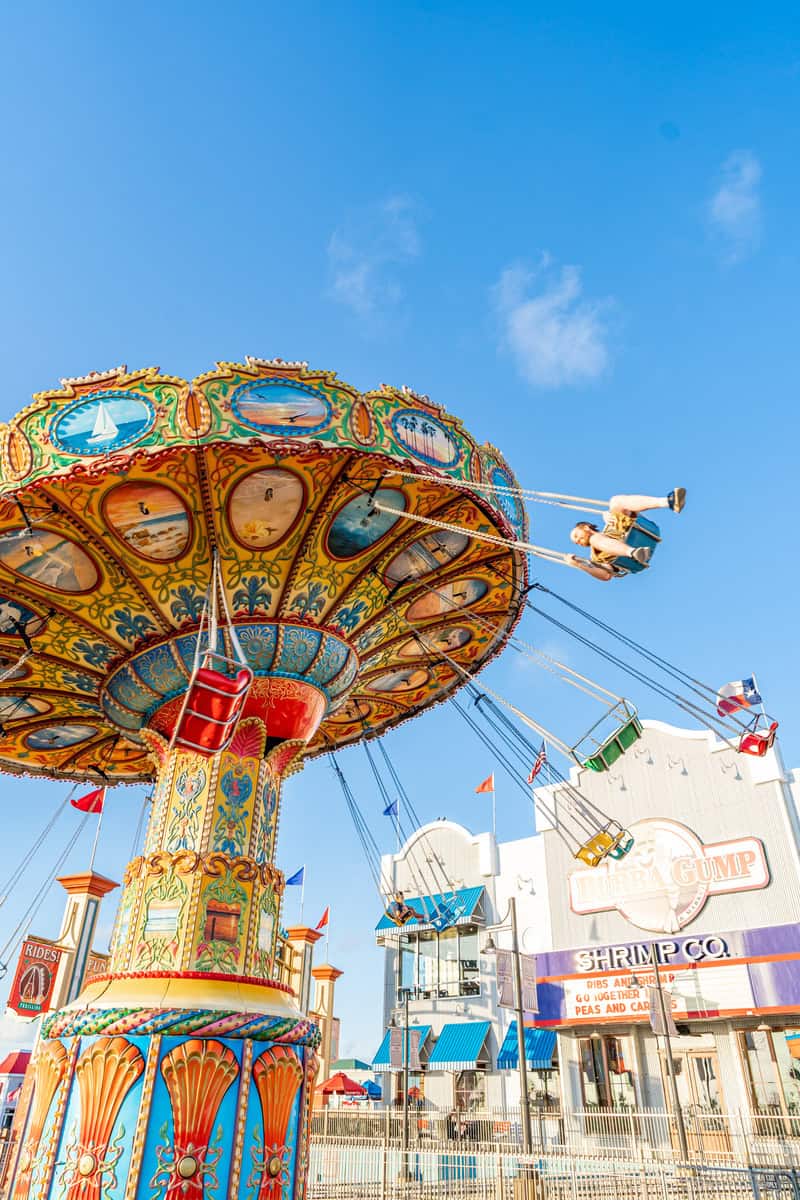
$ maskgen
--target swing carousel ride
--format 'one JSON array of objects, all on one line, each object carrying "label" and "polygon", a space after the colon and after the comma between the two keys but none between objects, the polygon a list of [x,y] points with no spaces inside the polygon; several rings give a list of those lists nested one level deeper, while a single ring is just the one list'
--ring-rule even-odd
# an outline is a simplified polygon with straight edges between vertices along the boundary
[{"label": "swing carousel ride", "polygon": [[[310,757],[329,756],[389,918],[399,927],[408,916],[380,874],[378,845],[334,753],[360,741],[399,837],[417,817],[383,743],[370,741],[434,704],[450,701],[531,800],[530,783],[542,771],[537,800],[573,853],[590,866],[630,850],[630,836],[579,792],[581,770],[607,770],[642,732],[634,706],[520,639],[516,626],[526,607],[727,737],[767,742],[770,733],[717,714],[711,690],[601,622],[582,634],[539,605],[540,597],[570,605],[573,617],[592,623],[590,614],[528,579],[528,555],[566,563],[570,556],[528,543],[527,501],[581,507],[575,498],[523,491],[494,447],[477,445],[460,423],[422,395],[385,386],[365,394],[304,364],[248,359],[187,382],[150,370],[89,375],[42,394],[0,431],[0,771],[73,781],[155,784],[144,850],[126,868],[108,975],[89,984],[74,1003],[48,1017],[17,1115],[18,1140],[8,1196],[100,1200],[217,1195],[263,1200],[304,1194],[317,1033],[277,975],[276,952],[284,878],[274,862],[282,780]],[[600,707],[588,733],[565,741],[473,677],[508,644]],[[458,920],[457,894],[446,878],[426,879],[419,884],[430,898],[424,917],[439,930]],[[632,666],[599,642],[602,634],[638,659]],[[658,539],[657,527],[633,529],[629,535]]]}]

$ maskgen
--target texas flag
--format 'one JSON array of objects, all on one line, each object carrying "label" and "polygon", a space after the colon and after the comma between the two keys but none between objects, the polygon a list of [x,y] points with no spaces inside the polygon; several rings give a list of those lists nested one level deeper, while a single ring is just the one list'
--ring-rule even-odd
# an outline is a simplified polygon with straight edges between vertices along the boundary
[{"label": "texas flag", "polygon": [[495,789],[494,782],[494,774],[492,773],[474,789],[476,794],[485,793],[493,793]]},{"label": "texas flag", "polygon": [[720,688],[717,694],[717,714],[723,716],[744,708],[749,708],[762,702],[762,698],[757,689],[753,677],[742,680],[734,681]]}]

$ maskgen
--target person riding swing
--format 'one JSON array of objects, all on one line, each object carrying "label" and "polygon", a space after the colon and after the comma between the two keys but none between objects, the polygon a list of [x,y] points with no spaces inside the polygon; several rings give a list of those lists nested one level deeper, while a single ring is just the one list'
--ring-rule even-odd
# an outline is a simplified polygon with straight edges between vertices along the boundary
[{"label": "person riding swing", "polygon": [[686,489],[678,486],[664,498],[639,495],[618,495],[611,498],[603,531],[591,522],[581,521],[571,530],[570,538],[574,544],[591,549],[590,560],[573,554],[567,559],[571,565],[602,581],[608,581],[623,572],[614,566],[617,559],[633,560],[640,569],[648,567],[653,547],[644,545],[632,547],[625,540],[634,527],[640,514],[653,509],[669,509],[679,514],[685,506]]},{"label": "person riding swing", "polygon": [[424,920],[424,915],[414,909],[406,903],[402,892],[396,892],[386,911],[387,915],[392,922],[399,926],[404,925],[413,919]]}]

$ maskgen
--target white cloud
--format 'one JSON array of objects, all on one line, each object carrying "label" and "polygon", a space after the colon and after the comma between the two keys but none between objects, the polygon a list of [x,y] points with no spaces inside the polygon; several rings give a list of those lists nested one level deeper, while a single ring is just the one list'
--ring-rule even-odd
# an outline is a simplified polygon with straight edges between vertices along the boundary
[{"label": "white cloud", "polygon": [[0,1016],[0,1058],[13,1051],[31,1049],[34,1041],[37,1024],[36,1020],[21,1017],[11,1010],[7,1010],[4,1014]]},{"label": "white cloud", "polygon": [[397,279],[397,269],[419,256],[421,247],[415,203],[408,196],[396,195],[388,198],[380,204],[356,214],[347,224],[333,232],[328,245],[328,258],[331,275],[331,288],[334,298],[353,310],[360,317],[371,317],[398,303],[403,295],[403,290]]},{"label": "white cloud", "polygon": [[756,249],[760,240],[762,223],[760,185],[762,174],[761,163],[751,150],[738,150],[731,153],[722,165],[720,185],[709,201],[709,218],[713,232],[718,237],[725,260],[733,263],[741,260]]},{"label": "white cloud", "polygon": [[602,375],[609,365],[609,354],[606,342],[608,331],[603,315],[609,303],[582,299],[581,273],[579,267],[566,265],[558,271],[552,268],[549,255],[543,254],[538,268],[532,269],[521,263],[507,267],[492,289],[493,303],[502,323],[503,343],[511,352],[523,377],[537,387],[552,388],[592,380]]}]

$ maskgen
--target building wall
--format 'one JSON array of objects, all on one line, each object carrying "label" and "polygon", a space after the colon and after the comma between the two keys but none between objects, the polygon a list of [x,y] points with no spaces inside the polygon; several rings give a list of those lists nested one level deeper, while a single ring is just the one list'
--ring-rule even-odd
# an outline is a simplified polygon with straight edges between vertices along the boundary
[{"label": "building wall", "polygon": [[[511,894],[516,898],[521,948],[527,952],[549,946],[550,913],[547,898],[543,840],[538,835],[499,845],[491,833],[475,835],[452,821],[436,821],[417,831],[398,854],[383,857],[382,873],[393,889],[403,891],[408,900],[419,895],[422,883],[426,894],[443,889],[436,881],[446,879],[453,888],[482,886],[486,889],[483,906],[484,926],[495,923],[506,915]],[[494,959],[479,956],[480,995],[409,1000],[409,1024],[431,1025],[434,1038],[449,1022],[489,1020],[493,1025],[488,1047],[494,1064],[512,1014],[498,1007]],[[388,1026],[393,1014],[402,1022],[403,1012],[397,1001],[398,977],[398,937],[385,938],[384,991],[384,1027]],[[515,1073],[491,1069],[487,1076],[487,1103],[494,1106],[518,1103],[519,1091]],[[452,1107],[454,1100],[454,1075],[449,1072],[428,1071],[425,1077],[425,1099],[439,1107]],[[381,1080],[385,1098],[394,1095],[394,1082],[388,1074]],[[509,933],[499,932],[493,936],[500,947],[510,946]],[[427,862],[435,856],[445,868]]]},{"label": "building wall", "polygon": [[[752,839],[761,841],[768,869],[768,885],[750,890],[733,890],[748,881],[731,882],[731,891],[709,895],[700,909],[685,921],[680,909],[689,892],[673,902],[680,929],[646,928],[648,914],[639,901],[627,902],[628,914],[617,910],[575,913],[569,877],[586,869],[575,863],[554,831],[543,832],[552,918],[550,940],[556,950],[589,947],[611,948],[631,944],[668,946],[670,939],[793,925],[800,920],[800,876],[796,773],[786,773],[777,747],[761,760],[738,754],[706,733],[682,730],[655,722],[646,722],[643,737],[607,775],[575,770],[571,777],[583,796],[625,826],[657,818],[690,828],[703,845]],[[667,1104],[658,1049],[646,1018],[635,1023],[611,1025],[595,1017],[560,1028],[558,1041],[563,1099],[569,1109],[583,1103],[577,1040],[599,1033],[617,1034],[623,1039],[625,1060],[635,1061],[634,1080],[638,1104],[661,1107]],[[714,1045],[725,1108],[748,1108],[749,1093],[735,1028],[754,1028],[757,1020],[771,1020],[754,1008],[750,1018],[691,1021],[691,1036],[673,1039],[674,1053],[695,1052],[709,1041]],[[641,843],[622,864],[611,864],[611,871],[647,862]],[[548,974],[547,959],[542,957],[540,973]],[[787,1022],[785,1016],[772,1022],[776,1029]],[[608,867],[595,868],[598,880]]]}]

